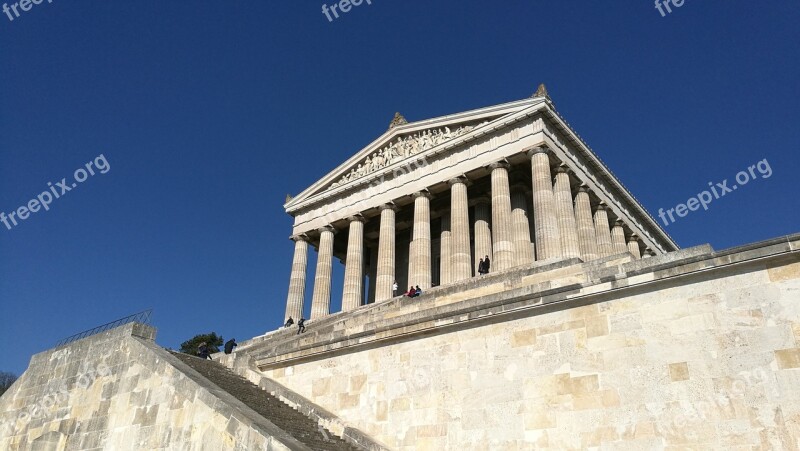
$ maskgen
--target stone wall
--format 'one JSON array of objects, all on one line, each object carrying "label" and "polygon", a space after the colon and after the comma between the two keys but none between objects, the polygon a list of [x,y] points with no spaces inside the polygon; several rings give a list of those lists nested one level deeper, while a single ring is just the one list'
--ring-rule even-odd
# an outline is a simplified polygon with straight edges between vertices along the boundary
[{"label": "stone wall", "polygon": [[[243,344],[243,351],[253,356],[263,374],[325,408],[391,448],[413,450],[498,449],[686,449],[684,448],[800,450],[800,239],[797,235],[716,254],[707,246],[645,260],[609,259],[604,264],[572,264],[540,274],[509,278],[504,289],[490,295],[492,283],[470,290],[480,297],[464,300],[464,291],[444,291],[415,300],[395,300],[391,309],[379,304],[309,325],[309,336],[294,336],[292,331],[280,332]],[[524,280],[539,283],[526,291]]]},{"label": "stone wall", "polygon": [[219,389],[205,382],[190,368],[153,343],[156,330],[138,323],[124,326],[33,356],[29,368],[0,399],[0,450],[81,450],[100,449],[115,450],[164,449],[187,450],[280,450],[307,449]]}]

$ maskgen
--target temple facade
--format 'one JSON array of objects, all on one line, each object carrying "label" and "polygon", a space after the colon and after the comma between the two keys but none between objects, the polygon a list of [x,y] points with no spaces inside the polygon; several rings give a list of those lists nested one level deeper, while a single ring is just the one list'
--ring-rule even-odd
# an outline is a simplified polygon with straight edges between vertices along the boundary
[{"label": "temple facade", "polygon": [[[457,283],[477,275],[479,260],[488,256],[492,273],[541,262],[575,257],[585,261],[628,252],[638,259],[664,254],[679,247],[558,113],[542,84],[532,98],[411,123],[398,113],[380,137],[294,198],[288,197],[284,208],[295,220],[291,237],[295,246],[285,317],[303,317],[306,281],[312,274],[308,265],[309,244],[318,250],[311,301],[311,321],[330,314],[331,284],[333,259],[338,258],[345,266],[341,309],[348,311],[368,303],[386,301],[413,285],[425,289]],[[399,293],[392,289],[397,282]]]},{"label": "temple facade", "polygon": [[383,135],[294,198],[287,198],[285,209],[295,220],[291,238],[295,246],[285,317],[302,317],[308,266],[309,244],[319,251],[311,300],[311,320],[330,315],[331,285],[333,258],[338,258],[345,266],[342,309],[347,311],[369,303],[385,301],[399,294],[391,289],[396,282],[401,293],[411,284],[424,289],[452,284],[476,276],[480,259],[489,258],[492,273],[541,262],[574,257],[586,261],[628,252],[638,259],[677,250],[677,245],[557,112],[543,85],[531,98],[441,117],[409,123],[398,112]]}]

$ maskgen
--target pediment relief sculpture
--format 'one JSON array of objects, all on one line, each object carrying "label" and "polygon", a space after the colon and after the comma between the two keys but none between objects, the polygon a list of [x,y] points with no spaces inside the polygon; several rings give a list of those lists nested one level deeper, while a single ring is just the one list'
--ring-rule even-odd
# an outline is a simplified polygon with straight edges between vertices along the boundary
[{"label": "pediment relief sculpture", "polygon": [[368,174],[408,158],[419,153],[466,134],[476,127],[473,126],[461,126],[453,131],[448,127],[438,129],[428,130],[411,135],[398,137],[395,141],[368,156],[337,181],[328,188],[331,189],[362,177]]}]

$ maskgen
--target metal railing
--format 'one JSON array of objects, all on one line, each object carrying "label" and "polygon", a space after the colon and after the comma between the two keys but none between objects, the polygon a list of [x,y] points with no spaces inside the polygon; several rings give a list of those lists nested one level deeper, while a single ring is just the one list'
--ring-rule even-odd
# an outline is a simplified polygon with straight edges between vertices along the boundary
[{"label": "metal railing", "polygon": [[123,318],[121,318],[116,320],[62,339],[57,342],[56,347],[62,346],[81,339],[130,323],[135,322],[145,324],[149,324],[152,312],[152,308]]}]

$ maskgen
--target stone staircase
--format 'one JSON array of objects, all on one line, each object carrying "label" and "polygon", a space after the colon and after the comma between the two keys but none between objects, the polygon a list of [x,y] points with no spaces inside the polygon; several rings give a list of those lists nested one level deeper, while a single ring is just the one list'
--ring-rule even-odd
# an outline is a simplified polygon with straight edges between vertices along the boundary
[{"label": "stone staircase", "polygon": [[172,354],[195,370],[208,380],[233,396],[303,444],[316,451],[355,451],[360,449],[346,442],[332,433],[319,427],[317,422],[299,412],[244,378],[234,373],[216,362],[177,352],[172,352]]}]

